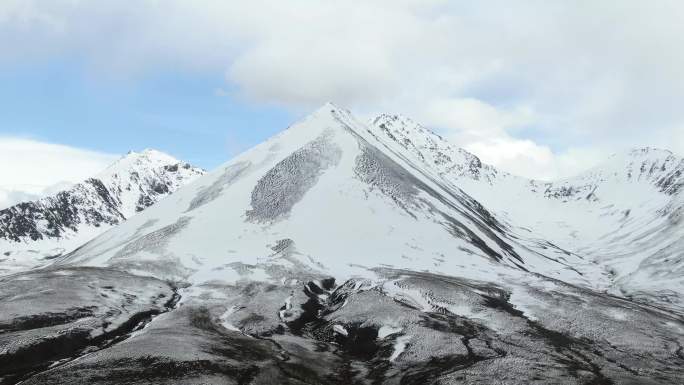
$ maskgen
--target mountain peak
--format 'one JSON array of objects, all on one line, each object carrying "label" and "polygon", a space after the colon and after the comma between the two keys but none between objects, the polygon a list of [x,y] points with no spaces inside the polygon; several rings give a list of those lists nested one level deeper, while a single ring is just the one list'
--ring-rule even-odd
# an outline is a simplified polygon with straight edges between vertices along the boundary
[{"label": "mountain peak", "polygon": [[169,157],[171,156],[167,154],[158,150],[151,148],[144,148],[140,153],[141,155],[150,156],[165,156]]},{"label": "mountain peak", "polygon": [[343,130],[358,131],[365,128],[351,113],[349,110],[339,107],[331,102],[327,102],[316,110],[288,127],[285,131],[275,136],[273,139],[284,135],[290,138],[287,142],[292,145],[307,142],[322,134],[326,131],[335,130],[333,131]]},{"label": "mountain peak", "polygon": [[110,165],[104,170],[96,175],[95,178],[106,180],[111,179],[114,175],[122,173],[139,172],[144,169],[148,170],[153,168],[168,167],[176,165],[181,165],[185,166],[185,163],[166,153],[151,148],[147,148],[139,152],[131,151]]},{"label": "mountain peak", "polygon": [[576,176],[552,183],[565,191],[561,195],[565,197],[569,191],[580,197],[590,190],[597,190],[601,186],[616,186],[626,183],[630,184],[639,183],[645,186],[651,186],[668,195],[673,195],[681,191],[684,186],[684,158],[679,158],[670,151],[665,149],[650,147],[639,147],[612,154],[608,159],[592,168]]},{"label": "mountain peak", "polygon": [[29,242],[42,241],[74,245],[87,239],[88,235],[117,224],[149,206],[205,173],[202,169],[194,167],[157,150],[146,149],[140,152],[130,152],[93,177],[55,194],[35,201],[22,203],[0,211],[0,247],[5,246],[3,242]]},{"label": "mountain peak", "polygon": [[179,162],[179,160],[172,156],[168,154],[158,150],[151,148],[146,148],[140,151],[130,151],[124,156],[120,159],[137,159],[154,160],[158,160],[168,162]]},{"label": "mountain peak", "polygon": [[609,163],[616,167],[632,167],[636,165],[651,164],[656,164],[660,167],[667,168],[671,165],[684,161],[684,158],[681,158],[675,155],[672,151],[660,148],[652,147],[639,147],[627,149],[621,152],[613,153],[603,165],[599,165],[598,168],[606,167]]},{"label": "mountain peak", "polygon": [[328,101],[321,106],[308,116],[315,116],[336,114],[340,114],[351,115],[350,111],[335,104],[335,103]]},{"label": "mountain peak", "polygon": [[372,124],[381,124],[385,122],[394,121],[400,121],[420,125],[410,118],[404,115],[400,114],[385,113],[381,113],[371,120]]},{"label": "mountain peak", "polygon": [[399,114],[391,114],[383,113],[369,121],[369,126],[373,128],[392,143],[401,147],[400,151],[411,154],[414,162],[421,163],[431,168],[438,170],[439,174],[448,175],[457,179],[465,178],[475,180],[483,179],[491,185],[498,174],[505,175],[489,165],[482,163],[478,157],[471,153],[450,143],[438,134],[407,117]]},{"label": "mountain peak", "polygon": [[665,158],[670,157],[675,155],[670,150],[654,147],[641,147],[639,148],[632,148],[627,150],[626,155],[630,157],[645,158],[643,157],[654,158]]},{"label": "mountain peak", "polygon": [[401,127],[407,130],[414,131],[418,133],[427,134],[437,138],[441,141],[444,141],[443,137],[430,129],[418,123],[409,117],[399,114],[393,114],[383,113],[370,120],[370,126],[383,127],[381,126],[390,127]]}]

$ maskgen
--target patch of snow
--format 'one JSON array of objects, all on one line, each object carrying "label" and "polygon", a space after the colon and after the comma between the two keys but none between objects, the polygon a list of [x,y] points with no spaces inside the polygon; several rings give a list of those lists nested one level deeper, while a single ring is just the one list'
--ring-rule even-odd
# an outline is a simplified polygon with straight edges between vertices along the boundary
[{"label": "patch of snow", "polygon": [[348,336],[348,331],[341,325],[337,324],[333,326],[333,329],[335,332],[344,336]]},{"label": "patch of snow", "polygon": [[379,339],[383,339],[391,335],[402,332],[403,328],[399,327],[395,327],[384,325],[378,330],[378,334],[377,338]]},{"label": "patch of snow", "polygon": [[219,319],[220,319],[221,325],[228,330],[239,332],[241,332],[241,330],[237,327],[228,322],[228,318],[237,311],[240,309],[236,306],[232,306],[222,314]]},{"label": "patch of snow", "polygon": [[285,299],[285,309],[279,311],[279,318],[284,321],[286,312],[292,309],[292,302],[291,304],[292,298],[292,294]]},{"label": "patch of snow", "polygon": [[433,310],[433,306],[419,288],[411,288],[401,287],[399,284],[400,280],[398,278],[397,280],[389,281],[383,283],[381,289],[389,296],[401,302],[406,302],[420,309],[424,312],[429,312]]},{"label": "patch of snow", "polygon": [[411,340],[411,336],[406,335],[404,336],[399,336],[396,340],[393,349],[394,349],[392,354],[389,359],[390,363],[396,360],[404,351],[407,346],[410,342]]}]

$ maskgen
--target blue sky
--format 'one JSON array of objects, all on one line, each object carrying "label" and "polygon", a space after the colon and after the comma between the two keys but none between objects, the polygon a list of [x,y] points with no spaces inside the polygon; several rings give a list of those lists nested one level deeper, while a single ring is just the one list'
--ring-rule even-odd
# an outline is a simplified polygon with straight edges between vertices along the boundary
[{"label": "blue sky", "polygon": [[0,130],[0,135],[26,137],[41,141],[61,144],[115,154],[147,148],[155,148],[207,169],[213,168],[284,128],[298,116],[282,108],[245,102],[216,90],[225,88],[222,73],[161,72],[134,79],[121,79],[97,77],[75,61],[53,59],[47,62],[1,68],[0,77],[0,103],[3,107]]},{"label": "blue sky", "polygon": [[294,0],[286,2],[273,0],[164,0],[1,0],[0,5],[0,205],[5,194],[37,194],[48,187],[85,178],[128,150],[155,148],[195,164],[210,169],[277,132],[329,100],[366,119],[378,113],[401,113],[436,131],[496,167],[526,177],[548,180],[575,175],[616,153],[633,147],[656,146],[684,154],[684,117],[679,101],[684,100],[684,4],[677,0],[660,0],[657,7],[642,1],[561,2],[517,1],[514,8],[505,0],[462,1],[458,0]]}]

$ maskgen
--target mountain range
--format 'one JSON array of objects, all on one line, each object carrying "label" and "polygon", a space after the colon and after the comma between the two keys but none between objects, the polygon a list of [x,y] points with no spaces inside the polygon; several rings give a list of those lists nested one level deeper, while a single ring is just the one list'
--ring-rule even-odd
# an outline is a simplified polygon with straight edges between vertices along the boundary
[{"label": "mountain range", "polygon": [[155,203],[206,172],[158,151],[148,149],[139,153],[130,152],[97,175],[56,194],[35,201],[23,202],[0,211],[0,275],[43,264],[79,246],[100,233],[120,223]]},{"label": "mountain range", "polygon": [[[70,213],[72,205],[56,198],[42,200],[31,210],[0,211],[6,242],[59,240],[94,227],[109,228],[76,248],[67,247],[40,267],[0,278],[0,351],[1,383],[49,384],[84,383],[409,384],[420,383],[443,384],[671,384],[684,378],[684,225],[684,160],[665,150],[645,148],[611,156],[605,163],[576,177],[552,182],[529,180],[500,171],[404,116],[383,114],[365,123],[334,104],[326,104],[314,113],[206,175],[190,166],[167,166],[140,189],[124,187],[134,173],[115,179],[127,181],[102,190],[95,181],[80,184],[78,216],[60,215],[58,222],[47,221],[45,212]],[[27,216],[32,226],[10,226]],[[171,175],[176,184],[158,181]]]},{"label": "mountain range", "polygon": [[[413,163],[431,169],[477,200],[518,233],[543,239],[582,258],[573,265],[591,277],[585,284],[596,289],[608,290],[618,295],[655,300],[682,306],[683,281],[684,227],[681,219],[684,214],[684,159],[666,150],[651,148],[633,149],[624,153],[611,155],[605,162],[575,177],[552,182],[535,181],[515,176],[481,163],[477,157],[451,145],[434,133],[405,117],[382,115],[372,121],[372,125],[378,128],[390,139],[411,154]],[[593,275],[598,270],[601,276]]]}]

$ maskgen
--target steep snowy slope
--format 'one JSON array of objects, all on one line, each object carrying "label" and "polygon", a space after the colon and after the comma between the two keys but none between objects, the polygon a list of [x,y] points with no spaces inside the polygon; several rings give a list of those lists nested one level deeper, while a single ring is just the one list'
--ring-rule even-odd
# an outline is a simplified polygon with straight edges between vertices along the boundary
[{"label": "steep snowy slope", "polygon": [[479,158],[463,149],[455,146],[437,134],[406,117],[399,115],[382,114],[371,121],[369,127],[377,129],[376,133],[385,144],[393,146],[405,156],[410,158],[414,164],[426,166],[435,170],[439,175],[444,176],[455,182],[468,179],[485,182],[490,185],[495,183],[502,178],[512,178],[511,175],[481,162]]},{"label": "steep snowy slope", "polygon": [[585,258],[574,267],[583,272],[599,272],[590,283],[593,287],[613,290],[617,294],[684,304],[681,297],[684,292],[684,227],[680,221],[684,180],[684,160],[665,150],[649,148],[636,149],[609,157],[605,162],[575,177],[553,182],[534,181],[511,175],[481,163],[475,156],[461,149],[456,149],[436,134],[409,119],[394,115],[381,115],[371,121],[371,127],[392,146],[407,148],[406,153],[417,163],[434,170],[476,199],[511,227],[510,231],[547,240]]},{"label": "steep snowy slope", "polygon": [[665,302],[673,302],[683,306],[681,295],[684,291],[684,260],[684,227],[680,219],[682,207],[682,187],[684,183],[684,159],[674,156],[670,151],[646,148],[615,155],[599,166],[574,178],[555,183],[546,190],[563,197],[578,213],[582,212],[586,216],[578,218],[577,214],[566,221],[574,228],[581,229],[584,223],[597,223],[600,227],[591,233],[578,231],[574,244],[577,252],[587,256],[606,268],[616,283],[616,293],[643,298],[655,297]]},{"label": "steep snowy slope", "polygon": [[45,262],[44,258],[52,258],[72,250],[96,235],[145,209],[189,182],[204,174],[203,170],[191,166],[163,153],[149,149],[139,153],[131,152],[94,177],[56,194],[33,202],[24,202],[0,211],[0,271],[5,273]]},{"label": "steep snowy slope", "polygon": [[496,279],[500,271],[536,271],[573,281],[586,279],[572,268],[577,257],[547,244],[544,255],[534,248],[538,245],[508,233],[507,228],[476,201],[440,176],[384,144],[368,127],[354,119],[348,112],[329,104],[289,129],[231,161],[142,214],[95,239],[59,262],[116,267],[157,276],[198,282],[214,279],[232,281],[249,274],[278,280],[298,271],[327,272],[341,278],[356,275],[372,275],[368,269],[381,266],[456,273],[470,277]]}]

